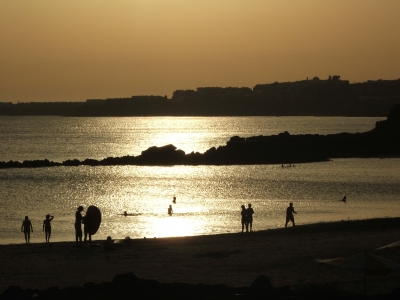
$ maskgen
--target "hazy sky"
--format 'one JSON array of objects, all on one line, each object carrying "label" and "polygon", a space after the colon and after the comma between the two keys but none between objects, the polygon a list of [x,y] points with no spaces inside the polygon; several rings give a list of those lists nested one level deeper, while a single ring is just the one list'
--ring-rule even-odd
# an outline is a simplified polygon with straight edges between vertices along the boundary
[{"label": "hazy sky", "polygon": [[204,86],[244,86],[253,88],[255,84],[300,80],[316,76],[324,79],[331,75],[338,75],[351,82],[361,82],[371,79],[400,79],[400,1],[394,0],[112,0],[0,0],[0,102],[59,101],[84,101],[89,98],[100,98],[129,97],[133,95],[171,95],[176,89],[193,89]]}]

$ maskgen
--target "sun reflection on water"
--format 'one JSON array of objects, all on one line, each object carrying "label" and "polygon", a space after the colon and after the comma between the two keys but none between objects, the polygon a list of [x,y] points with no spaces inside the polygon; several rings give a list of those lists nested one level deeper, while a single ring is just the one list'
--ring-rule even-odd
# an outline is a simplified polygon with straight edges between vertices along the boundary
[{"label": "sun reflection on water", "polygon": [[203,227],[203,224],[197,224],[201,221],[196,218],[196,221],[192,219],[174,214],[171,216],[160,218],[154,218],[150,225],[149,232],[153,232],[156,237],[182,236],[189,236],[194,235],[197,227]]}]

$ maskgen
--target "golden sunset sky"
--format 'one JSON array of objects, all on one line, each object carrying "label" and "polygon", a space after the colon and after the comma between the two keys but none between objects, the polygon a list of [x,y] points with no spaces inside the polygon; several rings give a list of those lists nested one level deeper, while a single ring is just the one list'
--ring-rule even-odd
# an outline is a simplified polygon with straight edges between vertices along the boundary
[{"label": "golden sunset sky", "polygon": [[396,0],[112,0],[1,0],[0,5],[0,102],[61,101],[83,101],[95,98],[129,97],[133,95],[172,95],[173,90],[212,86],[253,87],[257,84],[288,81],[296,81],[317,76],[324,80],[330,75],[339,75],[352,83],[370,80],[400,78],[400,1]]}]

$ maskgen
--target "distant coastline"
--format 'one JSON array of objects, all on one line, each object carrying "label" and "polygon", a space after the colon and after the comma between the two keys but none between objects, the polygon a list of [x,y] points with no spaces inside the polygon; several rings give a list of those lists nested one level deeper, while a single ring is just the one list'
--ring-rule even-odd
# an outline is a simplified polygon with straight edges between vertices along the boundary
[{"label": "distant coastline", "polygon": [[84,102],[0,102],[0,116],[43,116],[47,115],[85,117],[110,116],[116,117],[137,116],[343,116],[376,117],[387,116],[389,109],[400,102],[400,79],[394,80],[379,80],[360,83],[351,83],[347,80],[341,80],[339,75],[335,75],[323,80],[316,77],[309,79],[292,82],[277,82],[266,84],[256,84],[253,88],[245,87],[200,87],[195,90],[177,90],[173,92],[172,97],[152,95],[133,96],[124,98],[88,99]]}]

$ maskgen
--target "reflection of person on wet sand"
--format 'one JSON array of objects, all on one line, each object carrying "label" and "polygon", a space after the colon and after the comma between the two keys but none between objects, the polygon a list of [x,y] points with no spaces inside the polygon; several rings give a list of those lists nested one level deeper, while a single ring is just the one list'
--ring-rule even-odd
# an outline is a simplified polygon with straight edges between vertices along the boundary
[{"label": "reflection of person on wet sand", "polygon": [[22,223],[21,230],[21,232],[25,232],[24,233],[26,244],[29,244],[30,242],[30,232],[33,232],[33,228],[31,222],[28,217],[29,216],[25,216],[25,218]]},{"label": "reflection of person on wet sand", "polygon": [[173,211],[172,209],[172,205],[169,205],[168,210],[168,215],[172,215]]},{"label": "reflection of person on wet sand", "polygon": [[[83,206],[79,206],[76,212],[75,218],[75,222],[76,240],[76,246],[82,246],[82,230],[81,226],[83,219],[81,213],[84,209]],[[79,244],[78,242],[79,240]]]},{"label": "reflection of person on wet sand", "polygon": [[291,221],[293,225],[294,228],[295,224],[293,213],[297,214],[297,212],[295,212],[293,205],[293,203],[290,203],[289,206],[286,211],[286,219],[285,228],[286,228],[289,221]]},{"label": "reflection of person on wet sand", "polygon": [[48,213],[46,216],[46,218],[43,222],[43,230],[45,233],[45,237],[46,243],[49,243],[49,241],[51,234],[51,221],[53,220],[54,216],[50,216]]},{"label": "reflection of person on wet sand", "polygon": [[246,209],[244,205],[241,205],[241,218],[242,232],[243,232],[246,225],[246,230],[248,227],[247,222],[247,218]]}]

